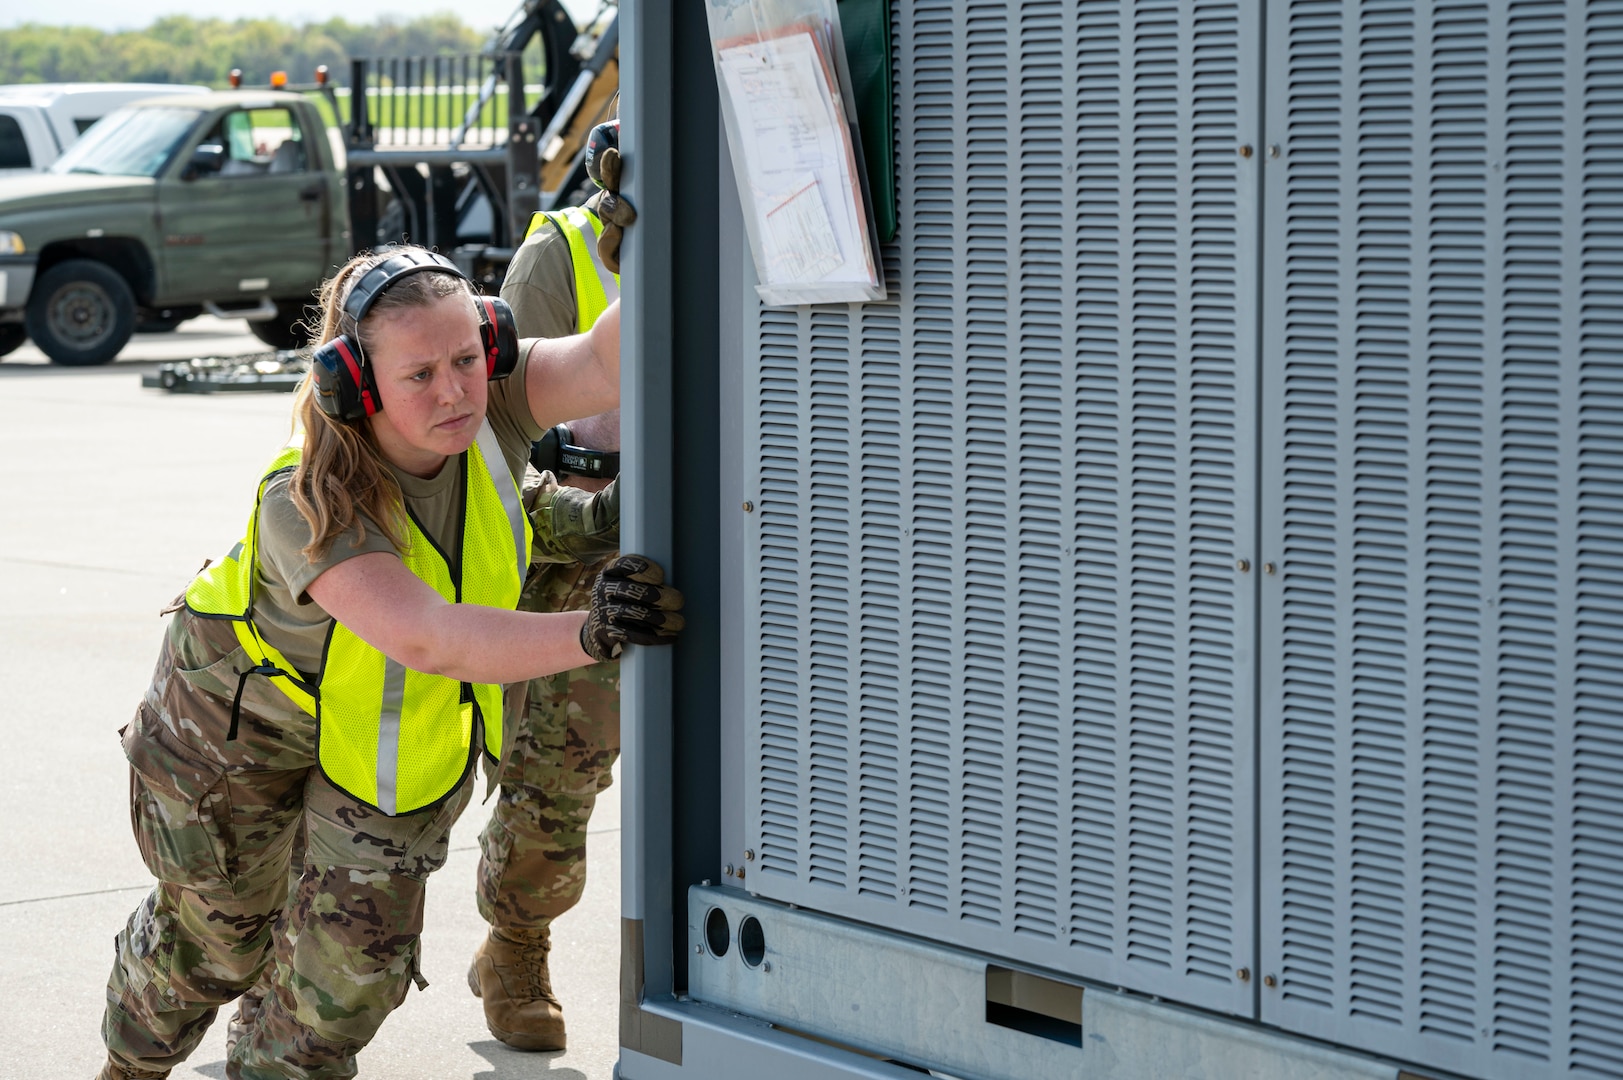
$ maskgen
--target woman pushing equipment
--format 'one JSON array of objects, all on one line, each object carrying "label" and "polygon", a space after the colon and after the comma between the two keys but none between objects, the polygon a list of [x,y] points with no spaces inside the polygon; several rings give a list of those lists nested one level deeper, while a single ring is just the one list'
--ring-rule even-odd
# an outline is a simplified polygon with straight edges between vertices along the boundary
[{"label": "woman pushing equipment", "polygon": [[[581,336],[520,343],[503,302],[478,295],[450,261],[416,247],[353,258],[322,288],[322,344],[295,402],[296,435],[263,472],[245,534],[222,561],[205,566],[177,602],[151,684],[122,739],[131,765],[131,815],[138,845],[158,884],[119,934],[102,1033],[109,1049],[102,1080],[162,1078],[197,1046],[218,1008],[248,989],[269,963],[273,988],[233,1045],[226,1072],[235,1079],[353,1077],[356,1057],[416,979],[425,879],[445,862],[449,828],[471,797],[474,760],[499,760],[503,743],[502,686],[618,656],[624,644],[669,644],[681,628],[680,597],[650,559],[623,555],[597,578],[590,611],[550,614],[514,611],[530,560],[533,531],[521,494],[531,443],[556,423],[618,406],[618,305]],[[305,853],[290,897],[289,870],[298,837]]]}]

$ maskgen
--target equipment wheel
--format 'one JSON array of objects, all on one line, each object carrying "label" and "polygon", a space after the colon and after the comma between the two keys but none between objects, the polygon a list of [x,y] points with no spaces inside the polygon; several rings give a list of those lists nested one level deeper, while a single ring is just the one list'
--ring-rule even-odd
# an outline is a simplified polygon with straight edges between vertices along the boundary
[{"label": "equipment wheel", "polygon": [[0,324],[0,358],[14,351],[26,342],[28,337],[26,327],[21,323]]},{"label": "equipment wheel", "polygon": [[309,336],[304,327],[304,304],[295,300],[276,301],[278,313],[273,319],[250,321],[248,325],[252,333],[265,344],[279,350],[290,350],[303,347],[309,343]]},{"label": "equipment wheel", "polygon": [[26,312],[26,333],[54,363],[70,366],[86,366],[106,363],[114,359],[132,337],[136,318],[135,297],[124,278],[105,264],[87,259],[73,259],[56,264],[37,279]]}]

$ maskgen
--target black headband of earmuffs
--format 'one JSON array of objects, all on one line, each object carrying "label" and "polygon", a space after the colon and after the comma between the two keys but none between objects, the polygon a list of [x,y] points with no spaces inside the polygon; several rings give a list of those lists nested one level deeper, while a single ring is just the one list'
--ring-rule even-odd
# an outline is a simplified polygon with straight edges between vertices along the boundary
[{"label": "black headband of earmuffs", "polygon": [[[382,408],[370,364],[366,363],[357,335],[342,334],[317,348],[312,357],[317,405],[328,415],[350,422],[377,413]],[[467,281],[467,276],[448,258],[421,248],[400,248],[361,273],[344,298],[343,310],[357,329],[377,299],[396,282],[412,274],[430,270],[448,273]],[[506,378],[518,361],[518,341],[512,310],[499,298],[474,293],[480,320],[480,335],[490,381]]]}]

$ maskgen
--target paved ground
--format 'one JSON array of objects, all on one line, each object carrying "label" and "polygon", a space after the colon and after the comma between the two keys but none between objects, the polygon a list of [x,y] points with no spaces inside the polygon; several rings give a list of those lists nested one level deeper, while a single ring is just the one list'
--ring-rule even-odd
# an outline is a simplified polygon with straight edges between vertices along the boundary
[{"label": "paved ground", "polygon": [[[0,802],[7,843],[0,869],[0,1077],[89,1080],[102,1060],[99,1025],[113,936],[150,885],[127,825],[127,771],[114,733],[131,716],[158,649],[163,624],[155,613],[179,592],[205,557],[217,556],[241,534],[257,472],[287,433],[290,398],[281,394],[175,395],[140,388],[138,376],[159,361],[262,351],[243,324],[203,317],[170,334],[137,337],[114,365],[80,370],[57,368],[29,345],[0,361],[0,699],[0,753],[5,761]],[[555,929],[554,980],[570,1021],[571,1050],[547,1055],[514,1053],[490,1037],[464,979],[467,961],[484,928],[474,908],[472,883],[482,811],[470,810],[453,834],[451,860],[429,888],[423,967],[431,987],[411,995],[360,1059],[361,1075],[406,1080],[557,1078],[561,1080],[609,1080],[617,1050],[619,800],[617,786],[601,801],[593,822],[587,898]],[[223,1078],[223,1019],[175,1079]]]}]

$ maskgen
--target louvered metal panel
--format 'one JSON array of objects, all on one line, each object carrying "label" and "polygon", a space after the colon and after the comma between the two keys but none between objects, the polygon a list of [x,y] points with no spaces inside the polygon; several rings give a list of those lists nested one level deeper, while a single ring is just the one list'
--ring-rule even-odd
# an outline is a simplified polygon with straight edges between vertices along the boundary
[{"label": "louvered metal panel", "polygon": [[1240,154],[1260,130],[1257,8],[1247,3],[897,0],[894,8],[901,242],[885,252],[892,302],[844,308],[760,310],[747,293],[736,301],[746,341],[753,492],[746,562],[750,596],[746,887],[770,898],[1230,1013],[1252,1014],[1253,990],[1236,972],[1254,961],[1254,581],[1235,565],[1254,545],[1258,159]]},{"label": "louvered metal panel", "polygon": [[1268,138],[1282,149],[1265,174],[1263,551],[1279,572],[1262,580],[1263,971],[1278,983],[1262,992],[1263,1019],[1287,1029],[1482,1078],[1623,1075],[1623,548],[1623,3],[1302,0],[1269,4]]}]

